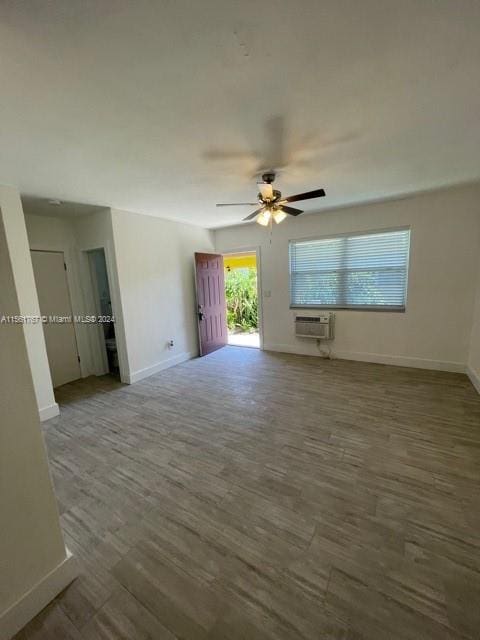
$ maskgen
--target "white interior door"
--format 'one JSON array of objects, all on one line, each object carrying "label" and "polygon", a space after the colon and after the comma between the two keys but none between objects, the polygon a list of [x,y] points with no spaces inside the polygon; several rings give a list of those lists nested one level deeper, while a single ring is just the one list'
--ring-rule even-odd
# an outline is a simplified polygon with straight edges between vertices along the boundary
[{"label": "white interior door", "polygon": [[[32,251],[31,255],[39,302],[41,316],[56,316],[61,317],[72,316],[72,312],[69,292],[64,263],[64,254],[59,252]],[[56,387],[77,379],[81,377],[76,338],[73,322],[57,323],[48,322],[43,325],[47,352],[53,384]]]}]

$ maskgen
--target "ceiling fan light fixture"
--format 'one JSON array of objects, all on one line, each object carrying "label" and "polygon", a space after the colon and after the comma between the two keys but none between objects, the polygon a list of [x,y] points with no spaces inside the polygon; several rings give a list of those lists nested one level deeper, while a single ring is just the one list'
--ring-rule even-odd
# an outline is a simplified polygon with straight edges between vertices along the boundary
[{"label": "ceiling fan light fixture", "polygon": [[271,218],[271,214],[270,210],[266,209],[260,213],[256,220],[257,223],[263,226],[268,226],[269,223]]},{"label": "ceiling fan light fixture", "polygon": [[[258,207],[242,220],[248,222],[255,219],[258,224],[265,227],[273,225],[273,220],[277,225],[284,220],[287,216],[298,216],[304,211],[287,205],[294,202],[322,197],[326,195],[323,188],[286,197],[282,197],[281,191],[273,188],[272,184],[275,179],[275,173],[272,171],[262,175],[263,182],[256,183],[259,189],[258,198]],[[244,206],[249,203],[220,203],[215,206]]]},{"label": "ceiling fan light fixture", "polygon": [[278,224],[284,220],[287,216],[287,214],[281,209],[275,209],[273,213],[273,217],[274,221]]}]

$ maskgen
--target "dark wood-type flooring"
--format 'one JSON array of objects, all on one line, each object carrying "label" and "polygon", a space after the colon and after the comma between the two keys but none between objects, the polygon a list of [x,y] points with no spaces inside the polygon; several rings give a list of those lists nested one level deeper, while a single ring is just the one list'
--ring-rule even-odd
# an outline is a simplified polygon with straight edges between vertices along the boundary
[{"label": "dark wood-type flooring", "polygon": [[480,398],[464,375],[262,352],[257,350],[231,347],[172,368],[128,387],[108,377],[81,380],[59,389],[61,416],[46,422],[46,440],[67,545],[79,560],[81,576],[19,634],[16,640],[135,640],[139,639],[230,640],[338,639],[351,640],[410,640],[479,639],[480,629]]}]

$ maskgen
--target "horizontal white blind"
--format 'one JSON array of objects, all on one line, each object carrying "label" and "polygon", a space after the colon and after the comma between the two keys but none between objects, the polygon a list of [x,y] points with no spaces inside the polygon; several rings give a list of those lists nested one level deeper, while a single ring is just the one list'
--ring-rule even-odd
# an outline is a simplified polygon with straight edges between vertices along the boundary
[{"label": "horizontal white blind", "polygon": [[289,246],[290,256],[290,282],[291,306],[298,307],[361,308],[379,308],[401,310],[405,309],[410,233],[408,229],[358,235],[346,235],[315,240],[291,241]]}]

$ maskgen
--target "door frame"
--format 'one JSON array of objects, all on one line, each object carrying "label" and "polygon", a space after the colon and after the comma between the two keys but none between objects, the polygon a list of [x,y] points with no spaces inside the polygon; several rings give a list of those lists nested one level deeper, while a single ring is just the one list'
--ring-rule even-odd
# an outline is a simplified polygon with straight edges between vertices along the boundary
[{"label": "door frame", "polygon": [[239,247],[241,248],[236,247],[230,250],[223,250],[219,252],[223,257],[228,256],[232,256],[237,254],[252,253],[256,254],[257,284],[258,310],[259,347],[260,351],[264,349],[264,340],[263,329],[264,325],[263,320],[263,299],[261,259],[261,248],[258,244],[253,246]]},{"label": "door frame", "polygon": [[[112,307],[112,312],[115,318],[115,336],[119,363],[120,381],[126,384],[131,384],[125,332],[118,280],[118,274],[114,251],[109,240],[104,243],[81,243],[79,248],[81,273],[83,282],[88,284],[85,288],[87,309],[97,309],[95,299],[91,274],[89,252],[99,249],[104,250]],[[93,362],[96,367],[95,375],[103,375],[108,372],[108,365],[105,372],[101,372],[104,364],[102,348],[106,345],[97,330],[94,340],[90,335],[90,342]]]},{"label": "door frame", "polygon": [[[102,325],[99,323],[95,323],[97,336],[96,336],[99,348],[99,352],[101,359],[95,357],[98,370],[97,375],[105,375],[109,373],[108,359],[104,333]],[[85,251],[87,257],[90,276],[90,281],[93,299],[93,303],[95,307],[96,316],[101,316],[100,302],[100,298],[98,290],[98,283],[92,262],[92,253],[96,251],[103,250],[106,263],[106,257],[104,248],[102,248]],[[109,288],[110,291],[110,281],[108,278],[108,268],[107,271],[107,276]]]}]

